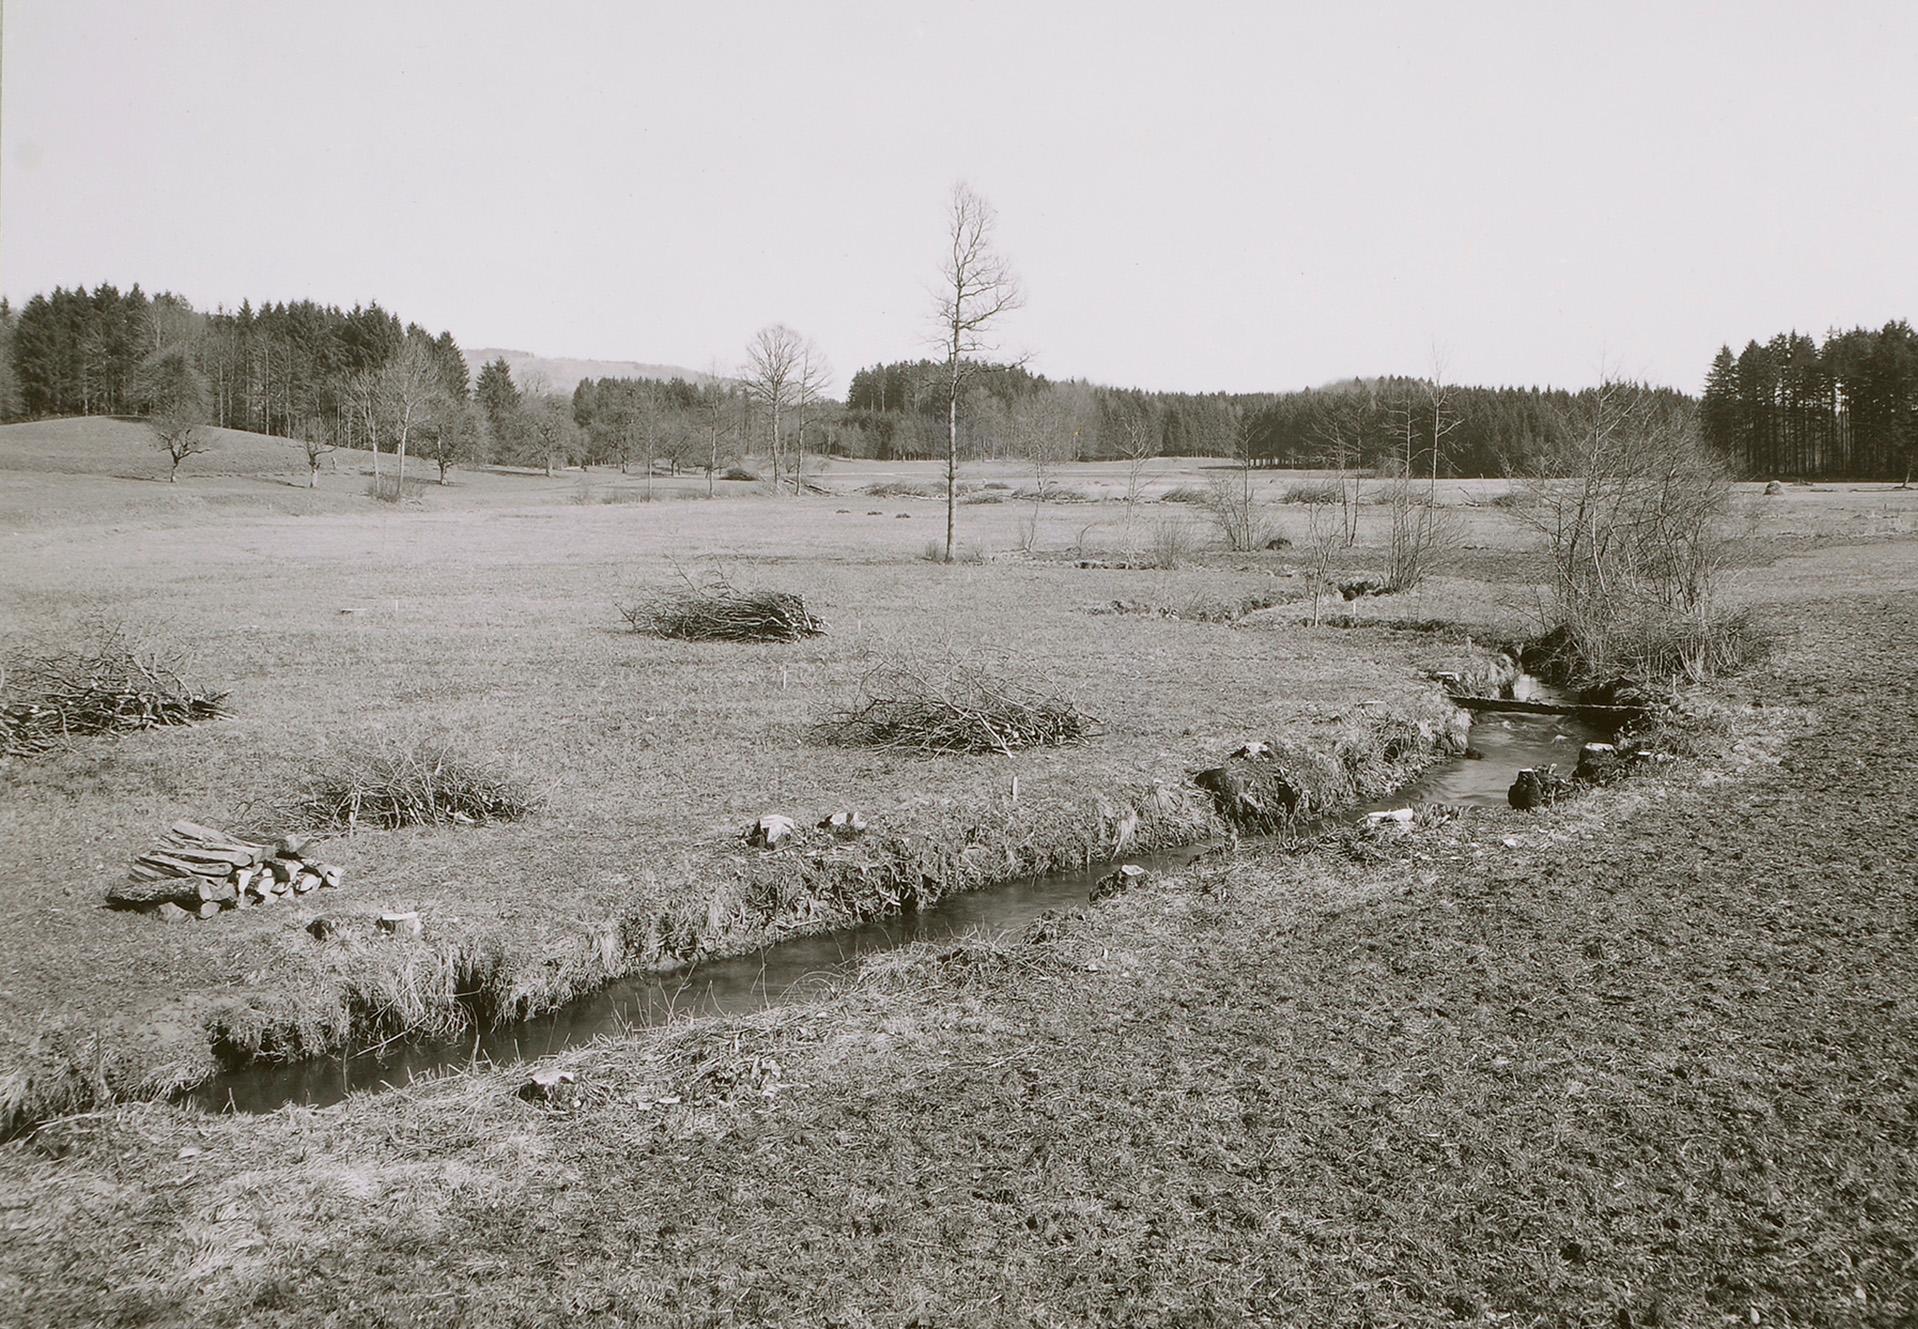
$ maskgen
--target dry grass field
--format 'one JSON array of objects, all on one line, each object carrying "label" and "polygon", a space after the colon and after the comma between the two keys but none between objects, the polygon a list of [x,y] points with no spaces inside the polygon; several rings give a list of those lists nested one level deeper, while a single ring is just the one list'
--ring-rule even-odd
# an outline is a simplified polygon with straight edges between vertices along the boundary
[{"label": "dry grass field", "polygon": [[[167,485],[101,472],[135,454],[128,426],[94,423],[0,429],[0,624],[9,634],[72,635],[105,618],[190,647],[196,675],[231,691],[231,719],[72,746],[0,771],[4,1085],[15,1108],[72,1113],[0,1148],[0,1296],[30,1323],[688,1323],[1329,1323],[1904,1323],[1912,1303],[1911,983],[1909,689],[1891,686],[1918,604],[1918,496],[1873,486],[1739,495],[1753,538],[1735,589],[1780,635],[1768,669],[1694,704],[1688,761],[1551,813],[1486,812],[1387,847],[1333,834],[1309,852],[1224,858],[1025,935],[895,951],[809,999],[748,1019],[695,1019],[565,1056],[586,1090],[566,1111],[519,1101],[512,1067],[265,1117],[214,1117],[162,1103],[101,1108],[204,1076],[225,1052],[323,1047],[361,1028],[435,1028],[480,984],[503,1010],[552,1002],[624,969],[843,921],[878,902],[775,884],[740,834],[761,813],[865,812],[885,853],[917,855],[946,890],[1217,828],[1170,789],[1248,738],[1330,742],[1379,714],[1432,715],[1431,671],[1468,661],[1467,633],[1306,627],[1293,552],[1195,551],[1176,569],[1079,568],[1161,521],[1197,522],[1189,504],[1116,501],[1044,505],[1030,553],[1018,553],[1032,504],[970,504],[962,532],[982,562],[927,563],[940,505],[858,492],[876,482],[932,483],[927,465],[829,464],[822,496],[777,500],[742,484],[708,502],[703,479],[643,479],[478,472],[399,507],[367,499],[357,457],[311,492],[256,439],[257,462]],[[419,733],[513,767],[544,799],[517,825],[358,833],[329,844],[346,889],[176,927],[99,907],[100,890],[175,817],[219,822],[335,754]],[[809,732],[878,659],[899,651],[982,653],[1010,672],[1068,685],[1106,730],[1087,746],[992,757],[913,757],[822,745]],[[1525,633],[1532,573],[1522,528],[1478,481],[1444,487],[1465,528],[1459,565],[1415,595],[1354,600],[1354,615],[1468,623],[1476,641]],[[801,591],[831,631],[796,645],[685,644],[627,634],[613,607],[627,593],[720,564],[737,582]],[[1278,602],[1233,624],[1086,612],[1119,599],[1183,609],[1200,600]],[[1371,511],[1340,572],[1377,569],[1383,528]],[[373,915],[419,908],[422,941],[373,937]],[[1110,496],[1124,477],[1084,466],[1063,483]],[[345,941],[318,945],[302,925],[320,911],[345,925]],[[1165,466],[1151,493],[1203,481],[1202,468]],[[61,461],[84,436],[102,464]]]},{"label": "dry grass field", "polygon": [[[355,1024],[388,1036],[461,1019],[456,993],[508,1012],[550,1004],[621,971],[843,920],[873,902],[805,893],[771,902],[740,833],[769,811],[809,823],[849,806],[930,866],[938,891],[1155,841],[1189,839],[1210,829],[1188,803],[1151,798],[1251,738],[1342,734],[1371,715],[1432,710],[1428,669],[1457,663],[1463,639],[1306,631],[1284,607],[1230,624],[1087,612],[1123,599],[1182,612],[1301,600],[1305,582],[1282,555],[1196,553],[1176,569],[1079,569],[1071,556],[1128,545],[1126,505],[1111,499],[1040,507],[1033,556],[1015,556],[1034,504],[968,504],[962,534],[988,561],[936,566],[921,555],[942,524],[937,500],[866,496],[874,483],[932,483],[930,465],[830,464],[824,496],[778,500],[736,481],[708,502],[703,478],[645,480],[609,474],[466,473],[402,506],[371,501],[357,456],[309,490],[292,446],[245,435],[227,439],[176,486],[133,477],[154,467],[133,424],[71,421],[0,429],[0,529],[8,571],[0,625],[15,638],[81,639],[102,621],[186,650],[194,677],[230,691],[230,720],[72,746],[7,770],[0,848],[6,975],[0,1104],[39,1111],[164,1090],[210,1071],[215,1054],[290,1053],[338,1044]],[[329,759],[416,737],[439,739],[510,769],[542,797],[541,811],[520,825],[359,833],[328,846],[350,885],[289,907],[174,928],[99,907],[102,889],[177,817],[228,825],[255,801],[284,795]],[[853,701],[865,671],[897,655],[979,658],[1012,676],[1066,687],[1105,731],[1087,746],[992,757],[931,758],[829,746],[810,734],[816,719]],[[738,583],[798,590],[830,625],[827,636],[790,644],[683,643],[632,635],[615,612],[622,597],[718,568]],[[321,911],[363,941],[382,910],[421,910],[432,952],[428,963],[375,942],[317,946],[302,928]],[[1511,603],[1461,578],[1385,611],[1427,617],[1444,597],[1520,631]],[[1192,505],[1143,502],[1130,517],[1133,544],[1168,522],[1208,540]],[[1090,493],[1114,492],[1114,467],[1085,467],[1065,482]],[[1158,489],[1195,478],[1167,465]]]}]

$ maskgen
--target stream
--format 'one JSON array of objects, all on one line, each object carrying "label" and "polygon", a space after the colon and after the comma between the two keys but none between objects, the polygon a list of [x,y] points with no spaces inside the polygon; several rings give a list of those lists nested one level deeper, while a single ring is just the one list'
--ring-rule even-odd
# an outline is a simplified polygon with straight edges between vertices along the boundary
[{"label": "stream", "polygon": [[[1093,884],[1121,862],[1136,863],[1155,873],[1182,868],[1214,846],[1203,843],[1098,862],[1079,869],[1014,879],[996,887],[950,896],[923,910],[880,919],[826,934],[791,938],[739,956],[708,960],[680,972],[633,974],[545,1014],[449,1038],[391,1042],[362,1050],[296,1062],[255,1062],[220,1073],[181,1094],[178,1100],[216,1111],[266,1112],[290,1103],[325,1107],[357,1092],[394,1088],[451,1071],[534,1060],[595,1039],[684,1017],[741,1014],[763,1009],[845,969],[862,956],[919,941],[1017,931],[1049,910],[1085,904]],[[1471,745],[1481,758],[1443,758],[1388,797],[1350,810],[1349,815],[1426,804],[1505,807],[1507,791],[1520,768],[1553,764],[1569,774],[1583,743],[1609,737],[1605,727],[1577,716],[1485,714],[1471,728]]]}]

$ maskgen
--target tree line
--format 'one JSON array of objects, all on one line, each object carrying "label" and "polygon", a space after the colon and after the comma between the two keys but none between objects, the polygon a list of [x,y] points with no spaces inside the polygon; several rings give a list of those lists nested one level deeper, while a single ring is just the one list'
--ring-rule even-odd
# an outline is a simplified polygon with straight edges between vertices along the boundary
[{"label": "tree line", "polygon": [[1752,339],[1736,356],[1722,345],[1710,365],[1700,408],[1701,425],[1708,442],[1731,459],[1741,473],[1756,477],[1909,478],[1918,462],[1918,336],[1908,322],[1896,319],[1877,330],[1830,331],[1822,343],[1795,331],[1774,336],[1764,344]]},{"label": "tree line", "polygon": [[[1123,460],[1137,455],[1247,457],[1256,465],[1306,468],[1334,466],[1387,470],[1404,465],[1404,437],[1430,438],[1438,414],[1443,443],[1435,452],[1440,475],[1491,476],[1527,471],[1535,459],[1552,451],[1570,422],[1586,415],[1594,390],[1459,386],[1409,375],[1351,379],[1313,389],[1274,393],[1179,393],[1104,386],[1076,380],[1054,382],[1019,365],[994,365],[976,375],[961,407],[961,437],[964,454],[977,459]],[[851,453],[880,459],[932,457],[943,452],[941,363],[924,360],[878,364],[855,372],[832,437]],[[1432,468],[1433,448],[1414,448],[1413,466],[1423,474]],[[1676,389],[1646,389],[1671,405],[1690,400]]]}]

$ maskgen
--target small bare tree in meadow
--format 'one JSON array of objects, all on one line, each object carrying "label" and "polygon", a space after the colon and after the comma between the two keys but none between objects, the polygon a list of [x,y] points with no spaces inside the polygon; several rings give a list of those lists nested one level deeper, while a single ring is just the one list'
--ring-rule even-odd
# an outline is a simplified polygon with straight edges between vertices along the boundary
[{"label": "small bare tree in meadow", "polygon": [[1365,441],[1375,431],[1379,408],[1375,393],[1369,388],[1362,390],[1328,392],[1319,398],[1313,424],[1323,460],[1332,471],[1339,491],[1342,544],[1349,548],[1357,543],[1361,496],[1361,480]]},{"label": "small bare tree in meadow", "polygon": [[801,334],[782,324],[773,324],[759,330],[748,345],[747,358],[740,375],[747,394],[754,403],[764,408],[767,416],[773,492],[778,493],[785,465],[785,442],[782,432],[782,419],[797,403],[805,370],[806,340]]},{"label": "small bare tree in meadow", "polygon": [[700,388],[698,413],[707,445],[705,468],[707,480],[707,497],[713,497],[715,490],[715,475],[718,469],[722,441],[732,436],[735,412],[732,387],[720,376],[715,365],[710,374],[711,381]]},{"label": "small bare tree in meadow", "polygon": [[1150,464],[1162,452],[1162,430],[1158,414],[1149,403],[1139,402],[1127,409],[1119,420],[1119,452],[1125,467],[1125,495],[1124,542],[1128,554],[1134,551],[1134,531],[1137,506],[1142,496]]},{"label": "small bare tree in meadow", "polygon": [[194,363],[188,346],[181,342],[152,353],[142,367],[139,389],[147,408],[147,422],[154,443],[169,459],[168,483],[177,483],[178,469],[188,458],[208,452],[213,444],[206,425],[206,385]]},{"label": "small bare tree in meadow", "polygon": [[1304,548],[1312,591],[1311,625],[1317,628],[1322,620],[1322,607],[1326,594],[1333,590],[1330,581],[1330,569],[1340,550],[1346,546],[1346,526],[1342,515],[1335,514],[1330,505],[1313,504],[1307,506]]},{"label": "small bare tree in meadow", "polygon": [[1256,463],[1255,442],[1250,415],[1241,414],[1234,423],[1232,442],[1234,472],[1231,477],[1216,476],[1208,481],[1205,508],[1228,548],[1235,552],[1249,552],[1264,547],[1271,535],[1266,512],[1254,489],[1253,474]]},{"label": "small bare tree in meadow", "polygon": [[989,203],[963,183],[954,186],[947,208],[947,253],[941,261],[934,310],[944,362],[941,385],[946,407],[946,525],[943,561],[952,563],[955,551],[959,452],[959,404],[967,386],[982,366],[980,361],[994,349],[989,338],[1003,316],[1022,306],[1022,289],[1007,260],[997,252],[994,241],[996,214]]},{"label": "small bare tree in meadow", "polygon": [[318,420],[308,420],[301,432],[301,441],[307,466],[307,487],[315,489],[322,462],[336,453],[337,449],[326,437],[323,423]]},{"label": "small bare tree in meadow", "polygon": [[[1459,423],[1440,364],[1417,398],[1407,391],[1391,410],[1392,431],[1399,448],[1385,492],[1390,518],[1387,588],[1393,592],[1413,589],[1452,560],[1458,552],[1459,536],[1455,514],[1439,505],[1436,480],[1444,464],[1443,444]],[[1421,464],[1427,468],[1423,484],[1417,476]]]}]

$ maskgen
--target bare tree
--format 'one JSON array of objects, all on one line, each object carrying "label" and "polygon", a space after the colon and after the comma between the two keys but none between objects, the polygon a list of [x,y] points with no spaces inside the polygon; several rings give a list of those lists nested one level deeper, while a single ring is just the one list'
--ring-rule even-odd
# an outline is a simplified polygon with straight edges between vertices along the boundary
[{"label": "bare tree", "polygon": [[721,439],[730,435],[732,428],[732,388],[718,373],[716,365],[710,372],[711,381],[700,389],[699,411],[708,446],[706,465],[708,497],[713,497]]},{"label": "bare tree", "polygon": [[778,492],[784,462],[784,442],[781,432],[782,416],[796,404],[804,369],[807,344],[801,334],[782,324],[774,324],[759,330],[749,344],[741,376],[748,396],[767,410],[773,491]]},{"label": "bare tree", "polygon": [[444,399],[434,404],[430,424],[420,432],[421,453],[437,465],[438,484],[447,485],[449,473],[455,466],[473,461],[479,456],[484,435],[484,422],[478,407],[470,401]]},{"label": "bare tree", "polygon": [[[1387,491],[1390,520],[1387,584],[1390,591],[1412,590],[1456,553],[1459,538],[1453,514],[1439,507],[1435,482],[1444,465],[1443,442],[1459,425],[1441,358],[1435,357],[1433,375],[1422,387],[1423,401],[1415,401],[1410,391],[1402,395],[1390,413],[1399,449]],[[1421,461],[1428,467],[1423,493],[1415,478]]]},{"label": "bare tree", "polygon": [[416,432],[430,426],[434,407],[443,403],[445,393],[439,365],[428,348],[419,337],[409,336],[379,371],[376,381],[379,420],[394,441],[397,460],[397,483],[403,491],[405,465],[410,442]]},{"label": "bare tree", "polygon": [[1321,460],[1332,470],[1339,489],[1342,542],[1346,548],[1356,545],[1361,497],[1361,477],[1366,440],[1377,430],[1378,404],[1375,391],[1368,387],[1322,394],[1316,408],[1312,428],[1320,446]]},{"label": "bare tree", "polygon": [[170,458],[169,483],[176,483],[179,467],[187,458],[209,452],[212,440],[205,430],[206,385],[193,361],[190,345],[178,342],[152,353],[140,369],[139,393],[147,410],[147,420],[155,445]]},{"label": "bare tree", "polygon": [[1743,619],[1725,612],[1717,596],[1723,575],[1733,563],[1738,541],[1724,528],[1732,480],[1723,460],[1702,443],[1694,410],[1670,405],[1640,385],[1609,378],[1580,402],[1535,461],[1526,482],[1533,501],[1516,509],[1519,520],[1543,536],[1551,573],[1550,625],[1563,630],[1573,666],[1587,682],[1605,681],[1622,673],[1653,679],[1671,675],[1700,679],[1737,666],[1750,645]]},{"label": "bare tree", "polygon": [[1248,552],[1261,548],[1270,537],[1268,518],[1263,505],[1255,495],[1252,478],[1256,460],[1254,436],[1250,414],[1241,412],[1233,423],[1232,448],[1236,474],[1231,478],[1220,476],[1208,481],[1206,507],[1228,548],[1235,552]]},{"label": "bare tree", "polygon": [[1133,551],[1133,531],[1137,503],[1141,497],[1149,463],[1160,455],[1162,448],[1162,429],[1157,413],[1149,403],[1141,402],[1129,408],[1120,420],[1120,454],[1126,465],[1124,540],[1128,554]]},{"label": "bare tree", "polygon": [[830,361],[809,337],[803,341],[795,384],[795,406],[797,417],[796,457],[792,475],[796,491],[803,492],[807,484],[805,473],[807,412],[823,398],[832,378]]},{"label": "bare tree", "polygon": [[961,182],[953,187],[947,210],[948,251],[941,265],[934,310],[946,366],[942,384],[947,408],[946,485],[947,510],[944,562],[952,562],[955,549],[959,445],[958,408],[965,386],[981,367],[980,358],[994,349],[988,337],[1000,318],[1023,304],[1022,289],[1008,262],[994,249],[993,234],[997,216],[989,203]]},{"label": "bare tree", "polygon": [[316,487],[321,461],[337,452],[336,447],[329,443],[319,420],[308,420],[301,432],[301,438],[308,470],[308,488]]}]

